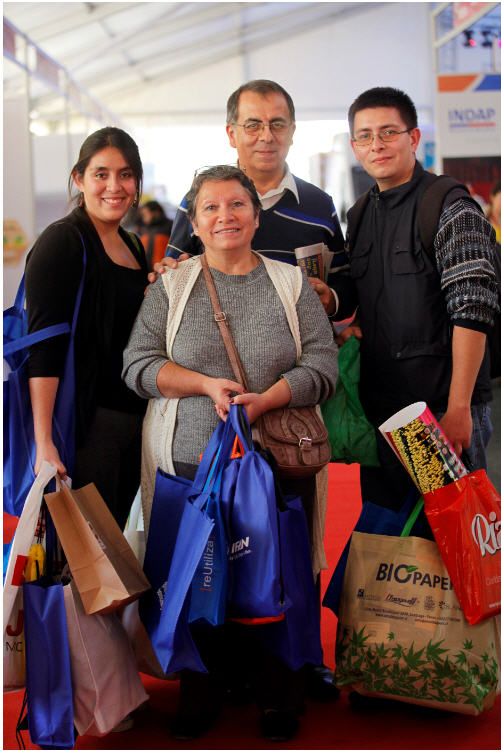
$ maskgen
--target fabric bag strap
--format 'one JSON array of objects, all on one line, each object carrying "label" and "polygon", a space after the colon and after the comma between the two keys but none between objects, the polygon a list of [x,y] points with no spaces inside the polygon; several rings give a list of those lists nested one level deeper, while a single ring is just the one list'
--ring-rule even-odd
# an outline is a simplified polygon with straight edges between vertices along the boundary
[{"label": "fabric bag strap", "polygon": [[61,323],[59,324],[55,324],[14,340],[8,343],[3,346],[3,356],[6,357],[17,351],[24,349],[40,342],[48,338],[63,334],[70,333],[71,329],[68,323]]},{"label": "fabric bag strap", "polygon": [[239,354],[231,334],[225,313],[221,311],[221,307],[213,279],[204,253],[201,257],[201,265],[214,312],[214,317],[218,325],[236,380],[248,391],[248,386],[244,370],[240,359]]},{"label": "fabric bag strap", "polygon": [[[3,348],[3,357],[8,356],[15,352],[33,345],[52,337],[68,333],[75,335],[85,278],[87,260],[85,243],[82,235],[79,229],[75,227],[81,242],[83,251],[82,260],[82,273],[77,292],[71,327],[68,323],[60,323],[49,326],[5,344]],[[24,272],[16,294],[14,308],[20,312],[23,310],[25,301],[25,274]]]},{"label": "fabric bag strap", "polygon": [[409,517],[401,533],[400,537],[408,537],[424,505],[424,500],[422,495],[418,500]]}]

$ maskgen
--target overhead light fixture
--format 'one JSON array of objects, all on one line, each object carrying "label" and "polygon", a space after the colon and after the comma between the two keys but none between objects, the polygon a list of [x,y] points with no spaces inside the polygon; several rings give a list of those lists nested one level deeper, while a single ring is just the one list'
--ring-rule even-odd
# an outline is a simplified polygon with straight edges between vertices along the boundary
[{"label": "overhead light fixture", "polygon": [[468,47],[473,47],[478,46],[476,42],[473,38],[473,31],[471,30],[467,30],[463,31],[464,38],[463,45],[463,46]]},{"label": "overhead light fixture", "polygon": [[491,29],[486,29],[481,31],[482,37],[483,35],[482,47],[491,47],[493,43],[493,30]]}]

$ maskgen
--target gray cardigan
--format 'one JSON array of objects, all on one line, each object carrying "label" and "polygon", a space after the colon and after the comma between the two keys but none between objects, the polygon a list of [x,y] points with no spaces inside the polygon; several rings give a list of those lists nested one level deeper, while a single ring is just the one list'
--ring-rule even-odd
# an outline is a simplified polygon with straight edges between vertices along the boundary
[{"label": "gray cardigan", "polygon": [[[333,395],[337,374],[337,351],[331,327],[317,295],[304,277],[297,308],[303,354],[296,364],[296,349],[283,306],[262,262],[246,275],[229,275],[210,269],[244,368],[251,392],[262,393],[282,377],[286,378],[292,391],[291,406],[315,405]],[[168,360],[166,350],[166,329],[170,303],[161,279],[149,288],[133,328],[124,356],[123,377],[129,387],[145,398],[161,397],[156,384],[157,373]],[[235,380],[212,309],[204,278],[200,273],[188,299],[173,348],[173,358],[178,365],[213,377]],[[173,446],[173,460],[196,465],[218,421],[211,398],[199,395],[182,398],[179,403]]]}]

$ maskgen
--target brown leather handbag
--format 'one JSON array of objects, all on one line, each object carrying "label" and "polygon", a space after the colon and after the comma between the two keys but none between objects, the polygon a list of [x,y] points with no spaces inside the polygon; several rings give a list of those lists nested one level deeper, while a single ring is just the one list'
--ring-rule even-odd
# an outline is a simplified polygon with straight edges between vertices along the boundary
[{"label": "brown leather handbag", "polygon": [[[330,461],[331,452],[328,433],[321,417],[314,407],[281,407],[262,414],[256,422],[262,447],[270,450],[276,459],[281,477],[301,479],[315,475]],[[204,253],[201,257],[202,268],[214,311],[214,316],[219,328],[237,381],[249,390],[242,364],[227,322],[225,313],[221,309],[214,283]]]},{"label": "brown leather handbag", "polygon": [[316,411],[315,407],[282,407],[263,413],[257,422],[261,445],[265,448],[269,448],[275,457],[281,477],[300,478],[309,477],[316,474],[330,461],[331,453],[327,430],[321,418]]}]

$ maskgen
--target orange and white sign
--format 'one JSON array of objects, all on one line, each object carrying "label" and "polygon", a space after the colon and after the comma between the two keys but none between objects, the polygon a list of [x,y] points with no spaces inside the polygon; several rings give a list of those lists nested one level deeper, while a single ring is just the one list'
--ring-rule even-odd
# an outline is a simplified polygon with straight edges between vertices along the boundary
[{"label": "orange and white sign", "polygon": [[454,74],[452,75],[441,75],[437,77],[437,122],[441,147],[441,157],[499,156],[501,139],[501,74]]}]

